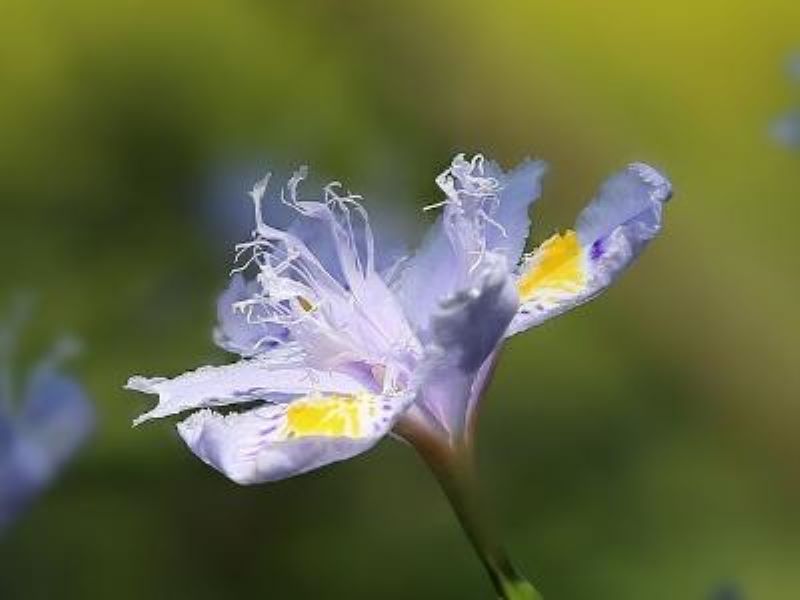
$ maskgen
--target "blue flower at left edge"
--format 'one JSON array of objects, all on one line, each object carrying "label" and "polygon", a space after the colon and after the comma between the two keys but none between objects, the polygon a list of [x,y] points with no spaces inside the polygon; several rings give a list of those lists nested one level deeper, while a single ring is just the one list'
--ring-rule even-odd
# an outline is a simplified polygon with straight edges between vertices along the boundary
[{"label": "blue flower at left edge", "polygon": [[15,318],[12,322],[0,325],[0,534],[12,524],[53,481],[91,434],[95,423],[94,410],[83,388],[76,380],[62,372],[61,363],[78,349],[74,340],[64,339],[56,343],[53,349],[31,369],[18,398],[16,393],[12,361],[21,318]]}]

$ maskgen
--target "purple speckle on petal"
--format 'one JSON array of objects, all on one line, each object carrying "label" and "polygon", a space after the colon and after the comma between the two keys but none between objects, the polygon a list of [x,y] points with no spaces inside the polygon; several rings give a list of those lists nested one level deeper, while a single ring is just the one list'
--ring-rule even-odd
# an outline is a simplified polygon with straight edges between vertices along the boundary
[{"label": "purple speckle on petal", "polygon": [[604,239],[601,238],[595,241],[592,245],[590,251],[590,259],[594,261],[599,260],[603,255],[605,251],[604,244]]}]

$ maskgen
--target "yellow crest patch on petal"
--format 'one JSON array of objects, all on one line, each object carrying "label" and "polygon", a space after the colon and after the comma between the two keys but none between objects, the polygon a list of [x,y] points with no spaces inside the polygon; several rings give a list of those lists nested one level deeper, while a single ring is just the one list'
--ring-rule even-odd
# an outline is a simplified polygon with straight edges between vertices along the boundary
[{"label": "yellow crest patch on petal", "polygon": [[295,438],[316,436],[323,437],[339,437],[360,438],[366,434],[366,421],[376,413],[376,403],[374,397],[368,394],[352,395],[310,396],[294,401],[288,406],[286,414],[286,436]]},{"label": "yellow crest patch on petal", "polygon": [[569,230],[562,235],[556,234],[541,244],[531,257],[526,270],[518,280],[518,291],[522,302],[529,300],[538,293],[545,290],[554,290],[566,292],[578,292],[585,284],[585,278],[582,248],[575,231]]}]

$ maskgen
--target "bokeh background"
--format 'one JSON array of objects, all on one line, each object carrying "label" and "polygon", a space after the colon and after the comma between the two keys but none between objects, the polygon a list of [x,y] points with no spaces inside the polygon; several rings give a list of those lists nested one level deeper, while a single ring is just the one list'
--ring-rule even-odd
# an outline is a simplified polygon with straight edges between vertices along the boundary
[{"label": "bokeh background", "polygon": [[549,599],[637,600],[714,599],[792,600],[800,596],[800,397],[797,224],[800,217],[800,154],[775,145],[766,133],[773,117],[800,101],[784,73],[783,61],[800,42],[800,4],[792,0],[639,2],[627,0],[333,2],[1,0],[0,31],[0,302],[22,288],[40,298],[24,346],[32,356],[58,332],[71,331],[85,340],[86,352],[73,366],[96,402],[101,423],[92,441],[51,490],[0,541],[0,597],[6,599],[275,598],[490,598],[493,592],[431,477],[410,450],[392,441],[357,459],[274,485],[240,489],[209,469],[185,450],[167,421],[132,429],[129,422],[147,406],[146,397],[120,389],[130,373],[175,374],[196,365],[229,360],[210,341],[215,295],[225,284],[233,234],[254,169],[285,169],[301,163],[368,196],[370,206],[398,209],[418,231],[429,221],[419,208],[438,198],[433,179],[456,151],[481,151],[509,166],[531,154],[552,164],[536,214],[535,241],[569,225],[604,177],[631,160],[651,161],[672,177],[676,190],[665,232],[630,273],[603,298],[510,342],[487,400],[479,435],[482,471],[513,555]]}]

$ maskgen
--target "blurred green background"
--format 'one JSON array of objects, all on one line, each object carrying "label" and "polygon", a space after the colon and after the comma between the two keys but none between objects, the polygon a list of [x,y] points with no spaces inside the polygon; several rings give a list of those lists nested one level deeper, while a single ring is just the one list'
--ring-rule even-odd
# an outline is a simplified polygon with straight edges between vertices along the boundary
[{"label": "blurred green background", "polygon": [[[390,441],[360,458],[277,484],[241,489],[207,468],[184,448],[167,421],[132,430],[129,422],[147,406],[147,398],[120,389],[130,373],[175,374],[199,364],[229,360],[210,343],[215,293],[225,285],[228,260],[205,213],[206,181],[234,165],[304,164],[367,194],[373,206],[390,203],[425,223],[420,207],[438,198],[433,179],[456,151],[481,151],[509,166],[531,154],[552,164],[536,214],[535,241],[567,226],[607,175],[631,160],[649,161],[672,176],[676,190],[664,234],[614,289],[594,303],[511,341],[487,399],[479,437],[483,473],[513,555],[549,599],[668,600],[724,598],[727,587],[752,600],[791,600],[800,597],[800,397],[797,222],[800,217],[800,156],[772,144],[766,133],[770,119],[792,104],[792,92],[782,62],[800,40],[800,4],[793,0],[677,2],[477,1],[341,2],[2,0],[0,26],[0,234],[3,302],[19,289],[35,290],[40,301],[25,345],[31,355],[64,329],[81,335],[87,350],[74,366],[96,401],[102,423],[90,446],[0,544],[0,599],[276,598],[491,598],[492,590],[431,477],[409,449]],[[229,201],[238,208],[252,180],[233,178]]]}]

